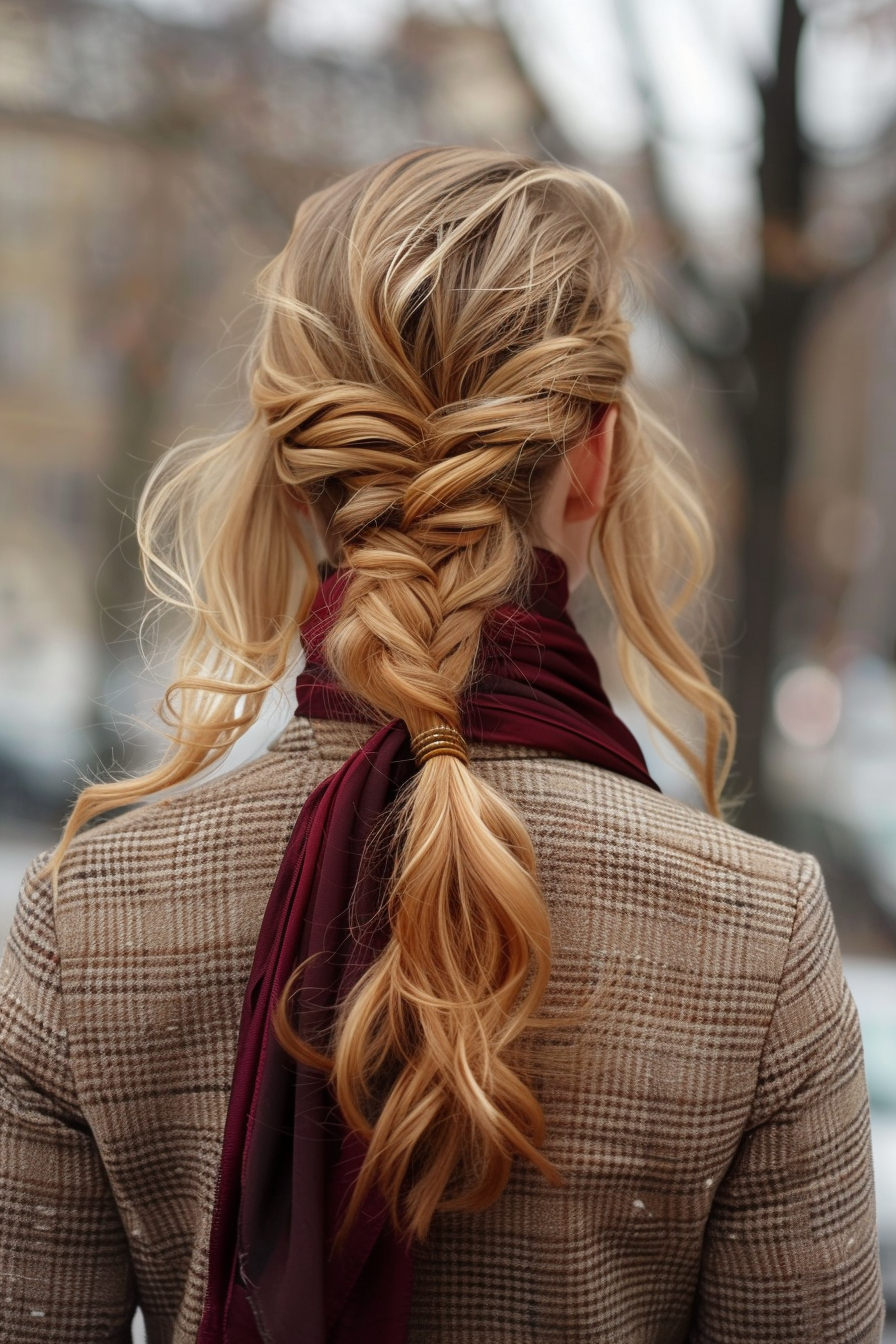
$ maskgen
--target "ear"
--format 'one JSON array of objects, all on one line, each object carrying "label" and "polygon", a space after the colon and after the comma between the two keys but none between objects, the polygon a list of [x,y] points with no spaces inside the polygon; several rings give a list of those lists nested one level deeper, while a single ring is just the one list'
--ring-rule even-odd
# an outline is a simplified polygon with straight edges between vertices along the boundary
[{"label": "ear", "polygon": [[610,405],[597,419],[587,437],[566,455],[565,459],[569,474],[570,485],[564,509],[564,521],[577,522],[595,518],[603,506],[608,482],[618,416],[618,405]]}]

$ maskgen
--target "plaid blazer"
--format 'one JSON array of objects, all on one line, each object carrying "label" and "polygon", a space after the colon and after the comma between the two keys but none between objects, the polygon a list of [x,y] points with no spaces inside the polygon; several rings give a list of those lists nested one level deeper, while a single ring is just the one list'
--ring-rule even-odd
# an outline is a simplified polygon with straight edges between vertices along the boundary
[{"label": "plaid blazer", "polygon": [[[547,1151],[566,1179],[555,1189],[520,1165],[501,1199],[483,1214],[441,1214],[417,1261],[410,1344],[763,1344],[872,1344],[882,1322],[866,1094],[857,1017],[843,977],[829,906],[815,860],[767,844],[609,772],[546,753],[492,746],[474,750],[473,768],[515,802],[533,838],[554,929],[555,963],[545,1011],[580,1015],[532,1042],[548,1127]],[[263,911],[287,839],[304,798],[368,733],[362,726],[296,720],[263,757],[229,775],[98,825],[78,838],[63,869],[56,904],[35,863],[25,881],[0,976],[0,1334],[3,1344],[82,1344],[126,1340],[138,1301],[153,1344],[194,1341],[202,1308],[209,1228],[243,992]]]}]

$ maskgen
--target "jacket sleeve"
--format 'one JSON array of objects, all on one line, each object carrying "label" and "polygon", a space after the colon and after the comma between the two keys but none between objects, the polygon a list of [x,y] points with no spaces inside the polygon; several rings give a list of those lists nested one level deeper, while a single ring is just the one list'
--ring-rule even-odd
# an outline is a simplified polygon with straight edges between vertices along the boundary
[{"label": "jacket sleeve", "polygon": [[127,1242],[97,1148],[81,1110],[70,1067],[50,881],[38,878],[39,862],[35,861],[25,878],[0,970],[0,1340],[24,1344],[95,1344],[99,1341],[128,1341],[137,1296]]},{"label": "jacket sleeve", "polygon": [[818,864],[807,857],[799,886],[793,930],[762,1055],[752,1111],[735,1159],[718,1189],[707,1227],[692,1342],[710,1344],[879,1344],[883,1319],[870,1140],[869,1110],[857,1013],[845,981],[830,908]]}]

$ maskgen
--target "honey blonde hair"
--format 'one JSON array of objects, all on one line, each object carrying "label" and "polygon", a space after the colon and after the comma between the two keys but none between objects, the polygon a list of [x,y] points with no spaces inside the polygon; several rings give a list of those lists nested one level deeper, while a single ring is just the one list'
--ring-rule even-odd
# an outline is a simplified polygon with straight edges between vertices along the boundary
[{"label": "honey blonde hair", "polygon": [[[712,562],[711,536],[680,445],[639,407],[631,386],[630,332],[623,311],[631,221],[617,193],[585,172],[498,152],[439,147],[420,150],[354,174],[302,203],[286,248],[262,274],[263,325],[252,357],[251,420],[225,441],[175,447],[155,467],[138,510],[138,532],[149,589],[189,618],[177,675],[162,704],[172,743],[164,762],[141,777],[90,785],[80,794],[53,862],[56,871],[75,831],[99,814],[179,785],[220,757],[257,717],[266,694],[292,664],[298,627],[316,592],[315,535],[352,578],[326,648],[335,676],[381,720],[403,718],[412,734],[442,723],[460,726],[460,696],[474,666],[483,621],[498,604],[525,594],[537,502],[559,458],[586,437],[601,408],[614,403],[620,411],[606,500],[593,537],[594,568],[616,616],[622,670],[644,711],[690,764],[714,813],[734,744],[732,713],[676,625],[678,616],[705,582]],[[295,1056],[327,1069],[343,1116],[368,1142],[354,1207],[375,1181],[400,1227],[423,1237],[437,1208],[482,1208],[501,1194],[516,1155],[557,1179],[543,1153],[543,1113],[513,1050],[535,1017],[550,974],[550,930],[530,837],[513,807],[461,761],[442,755],[418,770],[394,819],[397,838],[388,894],[391,940],[343,1005],[326,1051],[296,1038],[287,997],[277,1011],[277,1033]],[[644,669],[657,675],[703,719],[703,745],[695,749],[655,708]]]}]

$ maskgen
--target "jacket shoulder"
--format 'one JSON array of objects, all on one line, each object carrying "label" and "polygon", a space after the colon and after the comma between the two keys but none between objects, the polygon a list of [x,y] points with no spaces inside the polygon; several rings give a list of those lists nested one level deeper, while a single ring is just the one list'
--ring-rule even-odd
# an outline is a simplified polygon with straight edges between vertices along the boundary
[{"label": "jacket shoulder", "polygon": [[259,918],[255,905],[269,890],[293,826],[306,796],[334,766],[322,756],[307,722],[298,721],[261,756],[236,769],[159,800],[147,802],[84,831],[75,838],[61,866],[55,905],[61,953],[89,955],[90,939],[99,937],[101,947],[122,942],[139,945],[131,936],[139,924],[143,939],[173,938],[177,911],[207,906],[201,920],[212,920],[211,905],[230,906],[244,938],[251,937]]},{"label": "jacket shoulder", "polygon": [[281,737],[258,756],[238,767],[188,784],[161,798],[144,801],[109,819],[95,823],[74,837],[62,866],[60,883],[66,886],[83,874],[84,866],[101,858],[105,852],[129,853],[142,846],[164,845],[176,836],[197,826],[203,828],[207,844],[214,833],[205,819],[235,812],[243,814],[270,805],[288,788],[293,797],[302,797],[302,788],[319,770],[321,759],[314,736],[304,722],[289,730],[290,750],[283,750]]},{"label": "jacket shoulder", "polygon": [[476,764],[485,776],[512,798],[525,821],[545,873],[560,879],[559,886],[598,891],[602,902],[635,904],[645,919],[669,918],[678,928],[703,929],[715,925],[749,932],[752,941],[770,939],[782,956],[791,935],[800,894],[819,880],[816,859],[747,833],[734,826],[610,771],[568,759],[494,754]]}]

